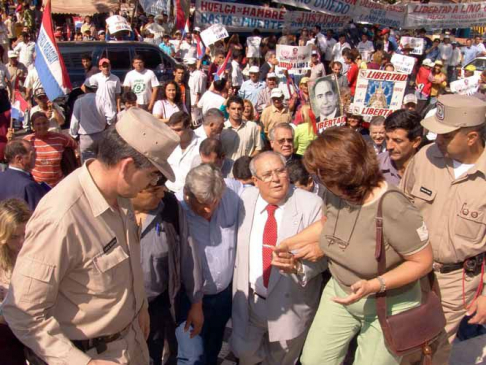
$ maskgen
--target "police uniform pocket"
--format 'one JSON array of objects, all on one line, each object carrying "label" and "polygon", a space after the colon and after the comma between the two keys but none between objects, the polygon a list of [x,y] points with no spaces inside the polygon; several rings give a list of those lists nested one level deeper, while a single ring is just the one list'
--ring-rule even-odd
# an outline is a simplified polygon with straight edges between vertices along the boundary
[{"label": "police uniform pocket", "polygon": [[49,298],[53,291],[52,288],[54,284],[52,281],[55,266],[26,257],[25,257],[17,261],[16,266],[16,270],[23,276],[22,285],[22,289],[20,293],[20,301],[22,302],[37,303],[48,302],[54,298]]},{"label": "police uniform pocket", "polygon": [[121,269],[121,264],[127,261],[129,257],[125,252],[122,247],[118,245],[107,253],[98,254],[93,260],[93,264],[96,269],[92,279],[95,289],[104,290],[110,289],[118,283],[122,283],[127,277]]},{"label": "police uniform pocket", "polygon": [[465,203],[457,215],[455,226],[455,234],[459,236],[474,242],[482,240],[486,232],[486,216],[484,211],[476,210],[472,207],[468,207]]}]

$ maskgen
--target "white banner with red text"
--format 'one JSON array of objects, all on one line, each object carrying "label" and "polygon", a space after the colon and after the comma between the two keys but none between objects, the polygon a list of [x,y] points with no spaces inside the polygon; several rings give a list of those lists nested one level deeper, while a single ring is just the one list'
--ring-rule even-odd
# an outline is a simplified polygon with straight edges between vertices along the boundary
[{"label": "white banner with red text", "polygon": [[312,45],[302,46],[297,46],[277,45],[276,50],[276,56],[279,62],[278,66],[289,71],[290,74],[299,75],[306,73],[311,68],[310,64],[311,60]]}]

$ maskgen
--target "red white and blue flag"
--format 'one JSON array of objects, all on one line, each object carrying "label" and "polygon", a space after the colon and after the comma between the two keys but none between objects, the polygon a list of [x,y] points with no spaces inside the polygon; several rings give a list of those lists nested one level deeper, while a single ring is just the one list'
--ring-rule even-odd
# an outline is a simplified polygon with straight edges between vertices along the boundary
[{"label": "red white and blue flag", "polygon": [[66,95],[72,88],[70,80],[63,59],[56,42],[54,35],[51,13],[51,0],[47,0],[44,10],[42,22],[35,48],[36,54],[35,65],[42,85],[50,101],[52,101],[59,97]]},{"label": "red white and blue flag", "polygon": [[232,53],[230,48],[227,54],[225,59],[223,63],[219,68],[216,74],[217,78],[214,79],[219,79],[223,78],[224,73],[226,69],[231,58]]},{"label": "red white and blue flag", "polygon": [[203,42],[202,42],[199,34],[197,34],[196,36],[195,34],[196,40],[196,45],[197,55],[197,59],[201,59],[205,56],[206,50],[204,45]]}]

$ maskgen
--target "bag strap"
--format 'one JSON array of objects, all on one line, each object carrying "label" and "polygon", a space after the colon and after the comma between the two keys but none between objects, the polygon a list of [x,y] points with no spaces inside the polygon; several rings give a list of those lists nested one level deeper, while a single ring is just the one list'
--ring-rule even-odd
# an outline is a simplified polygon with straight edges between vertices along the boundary
[{"label": "bag strap", "polygon": [[[375,220],[376,220],[376,237],[375,258],[378,263],[378,275],[380,276],[386,273],[386,253],[384,241],[383,220],[383,201],[386,195],[390,193],[397,193],[407,197],[404,193],[398,190],[387,190],[379,199],[377,213]],[[377,314],[380,322],[383,328],[388,326],[386,321],[387,315],[387,308],[386,301],[387,293],[386,291],[382,293],[376,293],[376,300]],[[430,291],[434,291],[440,298],[439,290],[432,270],[428,275],[428,278],[430,286]]]}]

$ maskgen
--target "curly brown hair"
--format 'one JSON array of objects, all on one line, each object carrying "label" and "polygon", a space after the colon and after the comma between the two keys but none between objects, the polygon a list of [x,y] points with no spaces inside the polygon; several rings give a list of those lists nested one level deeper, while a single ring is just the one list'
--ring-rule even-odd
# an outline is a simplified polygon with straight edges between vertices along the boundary
[{"label": "curly brown hair", "polygon": [[384,179],[380,169],[376,155],[373,149],[364,139],[359,133],[351,129],[342,127],[333,127],[326,130],[316,139],[310,144],[304,155],[304,164],[309,173],[314,174],[319,178],[326,187],[339,189],[343,194],[343,198],[353,203],[359,204],[363,202],[365,196],[381,183]]}]

